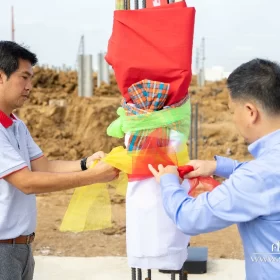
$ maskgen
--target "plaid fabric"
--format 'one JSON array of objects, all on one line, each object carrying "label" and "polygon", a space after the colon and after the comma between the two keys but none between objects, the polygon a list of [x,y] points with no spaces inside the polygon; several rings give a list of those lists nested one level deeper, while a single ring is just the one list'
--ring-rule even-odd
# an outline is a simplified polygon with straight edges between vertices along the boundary
[{"label": "plaid fabric", "polygon": [[160,110],[164,107],[164,104],[167,98],[170,86],[171,85],[158,82],[154,82],[149,80],[144,80],[142,81],[132,85],[129,89],[128,91],[131,98],[136,108],[141,110],[143,110],[139,112],[142,113],[144,109],[144,111],[148,112]]},{"label": "plaid fabric", "polygon": [[[188,100],[188,96],[182,100],[178,103],[164,108],[164,105],[168,96],[168,93],[170,86],[169,84],[148,80],[143,80],[139,82],[132,85],[129,89],[129,93],[133,104],[127,104],[124,98],[121,103],[122,107],[126,110],[126,115],[132,115],[147,114],[150,112],[161,110],[166,110],[178,107],[184,104]],[[156,134],[154,130],[145,130],[136,132],[130,136],[128,143],[128,151],[142,150],[144,148],[149,148],[164,147],[168,146],[169,142],[169,134],[171,129],[178,131],[184,131],[185,124],[184,120],[179,122],[173,123],[167,127],[160,128],[156,129]]]}]

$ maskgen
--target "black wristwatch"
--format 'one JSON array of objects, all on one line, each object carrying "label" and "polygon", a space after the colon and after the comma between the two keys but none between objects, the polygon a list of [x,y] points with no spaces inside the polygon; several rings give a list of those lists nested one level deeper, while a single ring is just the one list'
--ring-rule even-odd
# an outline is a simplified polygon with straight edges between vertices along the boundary
[{"label": "black wristwatch", "polygon": [[85,158],[83,158],[80,163],[81,164],[81,168],[83,171],[87,170],[87,166],[86,165],[87,161],[87,157]]}]

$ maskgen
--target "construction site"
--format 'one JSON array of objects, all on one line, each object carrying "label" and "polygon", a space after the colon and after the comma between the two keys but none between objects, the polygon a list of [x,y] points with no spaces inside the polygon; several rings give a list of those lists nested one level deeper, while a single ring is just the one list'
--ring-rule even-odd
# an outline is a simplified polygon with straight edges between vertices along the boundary
[{"label": "construction site", "polygon": [[[106,130],[109,124],[117,117],[116,111],[120,104],[120,94],[113,74],[110,85],[104,84],[95,88],[95,96],[88,98],[78,97],[77,72],[64,73],[48,69],[35,68],[33,92],[29,102],[16,113],[28,126],[32,135],[47,157],[52,160],[56,159],[75,160],[100,150],[108,152],[114,147],[123,144],[122,139],[117,140],[106,135]],[[37,235],[34,245],[34,254],[41,256],[69,256],[73,257],[126,256],[125,235],[126,231],[125,222],[125,197],[115,194],[112,187],[111,192],[111,200],[113,207],[113,227],[100,231],[94,231],[79,233],[61,233],[59,228],[74,191],[67,191],[41,195],[37,196],[38,214],[38,228]],[[197,87],[196,75],[189,90],[193,104],[199,104],[198,129],[198,138],[197,147],[199,159],[212,160],[214,155],[228,156],[241,160],[247,160],[251,158],[245,144],[239,135],[231,121],[231,117],[227,110],[228,94],[225,81],[210,83],[206,82],[204,87]],[[243,251],[236,225],[223,230],[190,238],[192,247],[208,247],[209,259],[243,259]],[[95,72],[94,76],[95,82],[97,76]]]},{"label": "construction site", "polygon": [[[93,65],[96,54],[85,54],[85,35],[81,35],[75,67],[51,67],[47,65],[38,65],[34,66],[33,88],[30,96],[23,106],[14,112],[26,125],[35,141],[49,160],[65,160],[69,161],[80,160],[99,151],[110,153],[115,147],[124,146],[124,138],[109,137],[107,129],[118,117],[117,111],[123,104],[123,88],[119,84],[120,77],[109,64],[106,51],[97,54],[97,69]],[[74,280],[91,279],[110,280],[129,279],[136,280],[136,271],[138,275],[138,280],[176,279],[177,273],[170,271],[165,273],[159,269],[154,270],[148,269],[146,278],[146,271],[127,266],[127,209],[126,196],[119,194],[113,186],[108,185],[112,215],[112,226],[97,230],[61,231],[61,226],[75,189],[37,195],[37,226],[36,237],[32,246],[36,264],[34,280],[56,280],[61,279]],[[190,134],[186,143],[190,160],[213,160],[215,155],[227,157],[241,161],[252,160],[248,147],[234,125],[228,106],[229,93],[226,77],[221,74],[219,79],[207,80],[205,72],[205,37],[199,39],[199,47],[193,46],[192,66],[193,70],[187,92],[191,106]],[[190,237],[188,246],[196,255],[196,250],[204,249],[203,260],[195,259],[194,269],[188,267],[185,278],[178,272],[180,280],[204,279],[219,280],[244,279],[244,252],[237,226],[233,225],[222,230]],[[170,4],[177,4],[185,1],[159,1],[116,1],[116,10],[135,10]],[[12,41],[16,41],[15,36],[14,9],[12,6]],[[200,269],[201,261],[208,269]],[[213,176],[222,184],[223,178]]]}]

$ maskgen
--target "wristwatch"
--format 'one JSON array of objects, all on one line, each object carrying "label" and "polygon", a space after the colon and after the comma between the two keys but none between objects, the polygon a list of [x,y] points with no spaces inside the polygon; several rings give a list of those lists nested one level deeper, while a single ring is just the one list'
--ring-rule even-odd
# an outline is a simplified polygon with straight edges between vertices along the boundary
[{"label": "wristwatch", "polygon": [[85,171],[86,169],[87,171],[87,166],[86,165],[87,161],[87,157],[80,160],[82,161],[80,162],[81,166],[81,170]]}]

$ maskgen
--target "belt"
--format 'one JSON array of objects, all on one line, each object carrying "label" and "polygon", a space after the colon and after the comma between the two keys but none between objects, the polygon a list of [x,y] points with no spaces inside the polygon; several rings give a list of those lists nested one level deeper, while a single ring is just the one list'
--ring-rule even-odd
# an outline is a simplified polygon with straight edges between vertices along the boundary
[{"label": "belt", "polygon": [[35,233],[33,233],[33,234],[25,236],[22,235],[18,237],[13,239],[1,240],[0,239],[0,244],[4,244],[2,243],[9,244],[26,244],[26,245],[30,244],[34,241],[35,237]]}]

